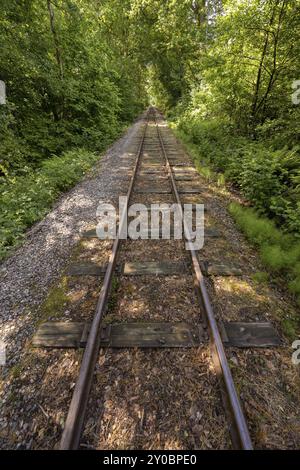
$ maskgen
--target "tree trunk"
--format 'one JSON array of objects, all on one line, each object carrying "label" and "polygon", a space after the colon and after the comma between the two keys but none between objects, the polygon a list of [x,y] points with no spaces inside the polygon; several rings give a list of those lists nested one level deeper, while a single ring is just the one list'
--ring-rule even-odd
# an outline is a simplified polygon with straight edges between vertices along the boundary
[{"label": "tree trunk", "polygon": [[50,27],[53,37],[54,44],[55,48],[55,53],[56,59],[59,69],[60,74],[60,78],[63,79],[63,66],[61,54],[57,34],[55,29],[54,12],[51,0],[47,0],[48,12],[49,10]]},{"label": "tree trunk", "polygon": [[[57,33],[55,27],[55,22],[53,6],[52,5],[51,0],[47,0],[47,4],[49,15],[50,27],[53,38],[54,45],[55,49],[55,54],[57,65],[58,65],[59,73],[60,80],[63,81],[64,74],[63,71],[63,64],[62,57],[60,49],[59,44]],[[64,110],[64,99],[62,96],[61,103],[61,110],[59,111],[55,108],[53,111],[54,120],[56,121],[63,118]]]},{"label": "tree trunk", "polygon": [[277,67],[277,52],[281,28],[284,16],[286,6],[286,0],[283,0],[281,8],[279,15],[277,28],[274,37],[273,60],[273,65],[268,84],[267,89],[264,95],[260,101],[257,106],[257,112],[263,105],[263,114],[265,113],[267,101],[269,95],[271,91],[278,74]]},{"label": "tree trunk", "polygon": [[[260,61],[257,73],[256,83],[255,84],[255,89],[252,106],[252,110],[251,115],[253,124],[254,124],[257,111],[257,108],[261,83],[262,74],[264,63],[266,57],[269,44],[269,39],[271,31],[268,29],[265,34],[265,39],[262,52]],[[275,3],[269,23],[269,28],[271,28],[273,24],[275,16],[276,9],[278,2],[278,0]]]}]

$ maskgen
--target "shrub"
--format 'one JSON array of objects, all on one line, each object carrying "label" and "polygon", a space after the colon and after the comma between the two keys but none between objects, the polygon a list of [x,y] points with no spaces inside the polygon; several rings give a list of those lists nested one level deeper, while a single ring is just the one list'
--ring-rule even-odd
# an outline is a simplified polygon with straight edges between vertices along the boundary
[{"label": "shrub", "polygon": [[192,154],[196,163],[200,168],[201,175],[211,178],[210,168],[218,173],[222,172],[227,180],[232,182],[260,213],[270,216],[285,232],[292,232],[300,238],[300,164],[298,147],[277,149],[272,148],[269,142],[257,141],[236,134],[228,123],[216,120],[210,121],[203,121],[186,113],[177,122],[177,128],[180,132],[180,135],[192,150]]},{"label": "shrub", "polygon": [[48,211],[52,204],[60,193],[66,190],[78,181],[99,157],[94,153],[89,152],[83,149],[79,149],[66,152],[60,156],[54,156],[50,159],[43,162],[42,166],[38,171],[34,172],[28,170],[26,175],[17,177],[2,184],[0,192],[0,221],[1,225],[0,234],[0,258],[3,258],[21,239],[25,229],[44,216]]}]

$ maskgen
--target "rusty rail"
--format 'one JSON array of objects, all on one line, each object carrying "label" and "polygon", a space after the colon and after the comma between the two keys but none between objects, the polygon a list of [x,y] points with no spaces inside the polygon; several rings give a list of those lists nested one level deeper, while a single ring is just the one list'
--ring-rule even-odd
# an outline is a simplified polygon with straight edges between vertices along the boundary
[{"label": "rusty rail", "polygon": [[251,450],[253,449],[247,424],[228,363],[216,320],[207,290],[196,252],[194,248],[188,228],[183,217],[182,205],[177,188],[173,172],[167,154],[159,126],[155,117],[157,132],[161,147],[166,163],[167,170],[171,181],[173,192],[180,209],[184,227],[184,235],[189,247],[196,282],[200,292],[203,307],[207,322],[209,327],[212,344],[215,351],[215,359],[221,374],[226,393],[232,419],[232,423],[234,427],[233,432],[234,437],[233,442],[235,447],[246,450]]},{"label": "rusty rail", "polygon": [[118,252],[120,244],[120,236],[127,214],[128,203],[134,183],[141,154],[142,154],[143,146],[149,119],[152,109],[150,108],[147,113],[146,122],[137,154],[136,160],[127,195],[127,201],[124,206],[119,226],[118,234],[114,242],[104,279],[90,331],[80,367],[79,375],[77,379],[60,444],[60,450],[69,450],[78,448],[84,422],[87,404],[92,383],[93,375],[94,370],[100,347],[100,329],[102,320],[106,309]]}]

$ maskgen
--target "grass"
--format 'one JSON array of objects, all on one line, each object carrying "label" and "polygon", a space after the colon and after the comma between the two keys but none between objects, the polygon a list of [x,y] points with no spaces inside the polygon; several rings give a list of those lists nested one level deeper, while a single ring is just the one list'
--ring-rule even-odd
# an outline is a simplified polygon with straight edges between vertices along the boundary
[{"label": "grass", "polygon": [[54,156],[50,159],[43,162],[41,168],[35,172],[28,170],[26,174],[12,179],[1,182],[0,197],[0,259],[4,259],[21,241],[24,235],[25,230],[46,215],[49,210],[55,201],[62,192],[67,190],[80,180],[91,167],[99,158],[97,154],[81,149],[66,152],[62,155],[58,157]]},{"label": "grass", "polygon": [[258,271],[260,272],[257,272],[252,275],[252,279],[255,283],[260,284],[267,284],[269,281],[269,275],[267,272],[263,271]]},{"label": "grass", "polygon": [[270,220],[257,214],[253,209],[244,207],[236,203],[229,204],[229,211],[235,220],[237,224],[245,234],[248,240],[258,248],[263,263],[270,273],[275,274],[280,274],[285,276],[288,282],[288,287],[291,292],[296,295],[296,298],[300,305],[300,244],[299,239],[295,238],[291,235],[285,234]]},{"label": "grass", "polygon": [[[273,222],[257,214],[253,209],[243,207],[236,203],[229,204],[229,211],[232,216],[239,227],[245,234],[247,238],[252,244],[258,248],[261,259],[268,272],[262,272],[255,273],[252,277],[255,282],[264,283],[268,282],[268,273],[269,271],[280,284],[285,283],[289,291],[294,297],[299,306],[300,304],[300,240],[282,232],[275,226]],[[296,337],[300,327],[299,318],[292,315],[288,315],[280,319],[283,331],[291,339]]]},{"label": "grass", "polygon": [[64,312],[70,300],[67,295],[68,281],[67,277],[63,276],[59,284],[52,287],[48,292],[48,294],[45,300],[40,307],[38,323],[42,323],[46,320],[52,320],[57,318],[61,316]]}]

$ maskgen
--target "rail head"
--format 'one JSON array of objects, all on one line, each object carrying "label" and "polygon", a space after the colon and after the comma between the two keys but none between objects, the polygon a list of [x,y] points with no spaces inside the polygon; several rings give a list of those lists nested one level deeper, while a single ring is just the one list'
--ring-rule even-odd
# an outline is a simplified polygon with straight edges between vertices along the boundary
[{"label": "rail head", "polygon": [[[184,216],[183,219],[184,232],[186,240],[189,245],[189,250],[191,257],[195,279],[200,292],[205,315],[208,323],[211,338],[216,354],[216,358],[221,371],[227,397],[230,408],[230,412],[234,428],[233,432],[235,437],[235,446],[240,449],[245,450],[252,450],[253,448],[246,420],[234,383],[230,368],[228,363],[223,344],[215,316],[205,283],[204,278],[196,252],[194,248]],[[158,137],[160,142],[161,149],[166,162],[166,166],[170,177],[173,192],[182,213],[182,205],[176,184],[172,168],[169,161],[160,129],[156,118],[155,119]]]}]

